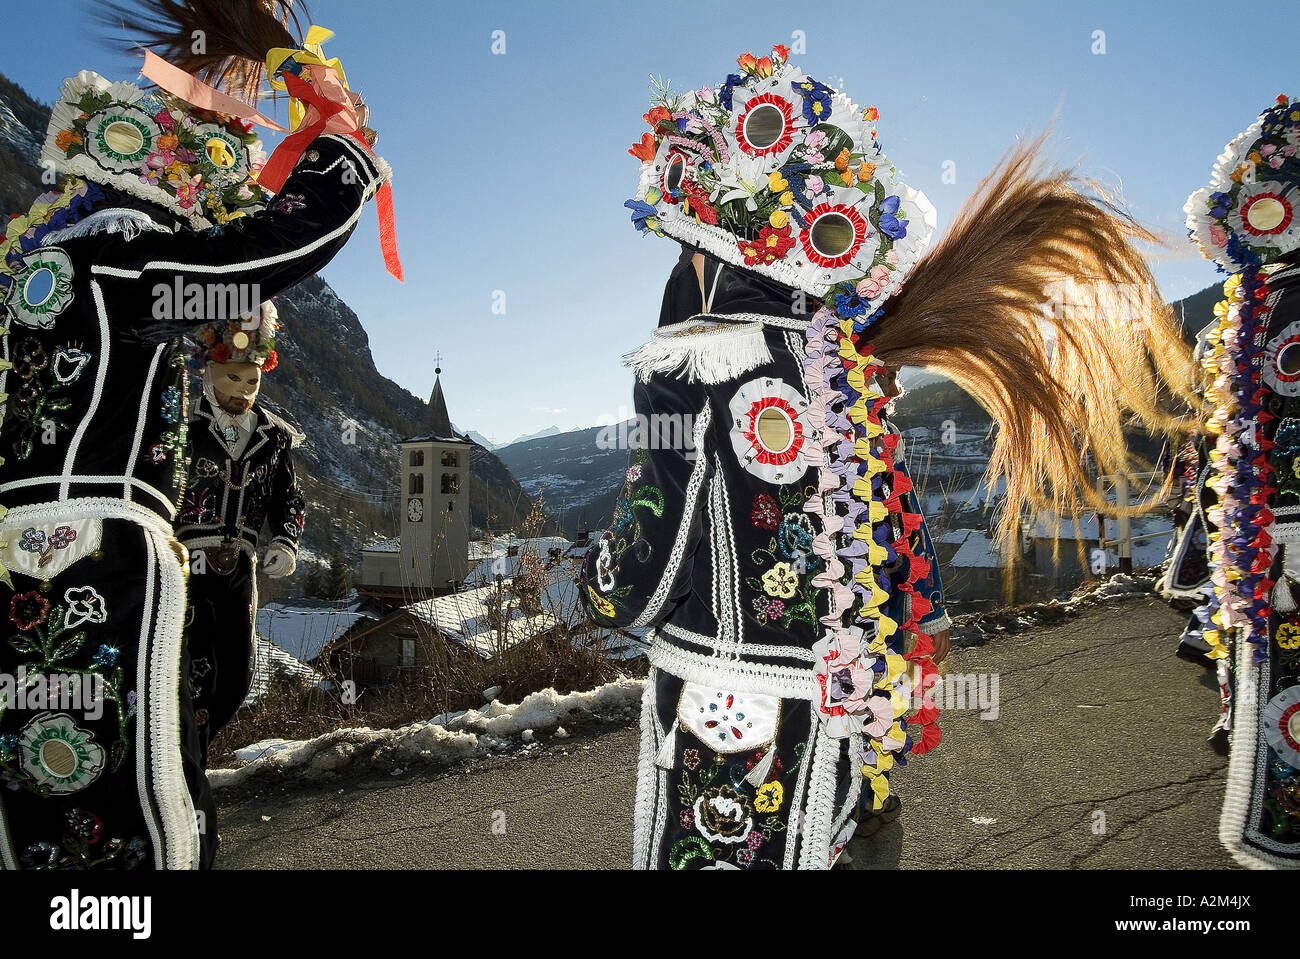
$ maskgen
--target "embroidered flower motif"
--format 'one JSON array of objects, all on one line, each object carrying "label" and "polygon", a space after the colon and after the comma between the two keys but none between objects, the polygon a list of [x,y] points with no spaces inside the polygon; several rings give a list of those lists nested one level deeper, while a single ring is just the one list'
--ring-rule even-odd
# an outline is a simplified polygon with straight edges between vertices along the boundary
[{"label": "embroidered flower motif", "polygon": [[301,194],[284,193],[278,196],[275,202],[271,204],[271,209],[284,214],[291,214],[306,208],[306,200],[305,195]]},{"label": "embroidered flower motif", "polygon": [[12,597],[10,603],[9,618],[20,631],[27,632],[44,623],[48,617],[50,606],[50,602],[37,591],[29,591]]},{"label": "embroidered flower motif", "polygon": [[42,552],[45,548],[46,540],[46,533],[42,530],[32,527],[30,527],[23,531],[20,542],[20,549],[27,552],[38,553]]},{"label": "embroidered flower motif", "polygon": [[762,575],[762,582],[765,590],[769,595],[784,599],[792,598],[796,594],[798,585],[798,577],[788,563],[780,562]]},{"label": "embroidered flower motif", "polygon": [[1300,649],[1300,625],[1293,623],[1283,623],[1278,626],[1275,639],[1279,648],[1289,651]]},{"label": "embroidered flower motif", "polygon": [[682,810],[679,815],[679,823],[684,830],[689,830],[694,829],[695,824],[693,810],[689,808]]},{"label": "embroidered flower motif", "polygon": [[587,590],[589,603],[598,614],[607,618],[612,618],[617,614],[612,604],[588,585]]},{"label": "embroidered flower motif", "polygon": [[101,645],[93,658],[94,664],[105,668],[111,668],[116,664],[120,656],[120,650],[114,646],[106,645]]},{"label": "embroidered flower motif", "polygon": [[686,769],[690,771],[694,771],[698,769],[701,763],[701,757],[698,751],[694,748],[687,748],[683,754],[683,764]]},{"label": "embroidered flower motif", "polygon": [[630,483],[635,483],[639,481],[643,473],[643,467],[639,464],[635,464],[627,469],[626,474],[626,481]]},{"label": "embroidered flower motif", "polygon": [[65,795],[82,790],[98,779],[104,764],[104,750],[95,741],[91,733],[77,726],[74,720],[66,714],[47,713],[36,717],[23,728],[20,737],[21,763],[23,769],[40,785],[47,786],[54,795]]},{"label": "embroidered flower motif", "polygon": [[779,507],[774,498],[766,494],[758,494],[754,499],[751,512],[751,517],[755,526],[771,531],[776,531],[781,521],[782,515]]},{"label": "embroidered flower motif", "polygon": [[747,801],[741,793],[728,786],[706,790],[692,805],[698,831],[708,840],[732,845],[745,842],[753,827],[753,818]]},{"label": "embroidered flower motif", "polygon": [[775,813],[781,808],[783,801],[783,785],[777,781],[771,781],[766,783],[758,789],[754,803],[754,810],[760,813]]},{"label": "embroidered flower motif", "polygon": [[85,623],[101,624],[107,621],[106,600],[91,586],[77,588],[70,588],[65,591],[64,598],[67,608],[65,622],[66,629],[74,629]]},{"label": "embroidered flower motif", "polygon": [[48,542],[56,549],[67,549],[77,538],[77,531],[73,528],[65,525],[57,527],[50,535]]}]

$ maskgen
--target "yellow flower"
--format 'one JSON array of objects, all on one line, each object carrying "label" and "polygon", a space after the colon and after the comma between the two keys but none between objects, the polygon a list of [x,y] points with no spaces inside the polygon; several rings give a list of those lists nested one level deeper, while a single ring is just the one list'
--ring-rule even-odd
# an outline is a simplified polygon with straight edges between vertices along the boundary
[{"label": "yellow flower", "polygon": [[860,182],[865,182],[871,180],[874,176],[876,169],[875,163],[864,162],[860,164],[857,173],[857,177]]},{"label": "yellow flower", "polygon": [[793,597],[797,590],[798,578],[789,563],[779,562],[774,567],[763,574],[762,581],[766,594],[782,599],[788,599]]},{"label": "yellow flower", "polygon": [[762,813],[773,813],[779,810],[783,802],[783,785],[776,780],[765,784],[758,789],[754,804],[755,811]]},{"label": "yellow flower", "polygon": [[787,213],[781,210],[777,210],[772,213],[769,218],[769,222],[774,229],[783,229],[789,222],[789,217]]},{"label": "yellow flower", "polygon": [[598,594],[591,586],[587,587],[591,604],[600,615],[611,618],[615,615],[614,607],[603,597]]},{"label": "yellow flower", "polygon": [[769,188],[773,194],[780,194],[787,190],[789,185],[787,180],[778,172],[769,173]]},{"label": "yellow flower", "polygon": [[794,197],[792,192],[787,190],[780,195],[779,200],[782,206],[792,206],[794,202]]}]

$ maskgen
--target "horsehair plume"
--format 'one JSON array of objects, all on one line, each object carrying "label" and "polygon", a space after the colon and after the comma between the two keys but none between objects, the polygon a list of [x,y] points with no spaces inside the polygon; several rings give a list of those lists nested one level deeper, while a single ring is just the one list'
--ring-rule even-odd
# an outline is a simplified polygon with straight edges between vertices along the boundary
[{"label": "horsehair plume", "polygon": [[1127,475],[1136,489],[1149,488],[1131,513],[1153,509],[1162,498],[1134,476],[1146,466],[1129,448],[1124,431],[1135,424],[1154,434],[1176,435],[1194,430],[1200,407],[1191,352],[1144,259],[1133,244],[1162,242],[1116,205],[1097,183],[1077,177],[1072,170],[1051,169],[1040,157],[1048,132],[1014,147],[975,190],[940,243],[916,265],[869,339],[877,357],[892,367],[925,366],[950,378],[975,398],[993,418],[998,430],[985,479],[991,491],[1003,479],[1006,493],[994,527],[1010,566],[1019,552],[1020,520],[1027,507],[1077,519],[1080,511],[1122,512],[1093,486],[1092,475]]},{"label": "horsehair plume", "polygon": [[274,47],[300,48],[304,32],[299,17],[310,23],[304,4],[294,5],[293,0],[136,0],[127,3],[105,2],[95,15],[110,28],[122,32],[115,40],[125,41],[132,50],[147,46],[176,66],[208,83],[250,103],[259,97],[266,53]]}]

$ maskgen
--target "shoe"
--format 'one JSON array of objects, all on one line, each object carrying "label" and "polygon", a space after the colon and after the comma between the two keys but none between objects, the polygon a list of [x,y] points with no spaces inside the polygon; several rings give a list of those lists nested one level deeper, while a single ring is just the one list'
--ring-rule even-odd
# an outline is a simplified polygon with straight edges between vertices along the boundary
[{"label": "shoe", "polygon": [[867,837],[875,834],[883,826],[896,820],[901,816],[901,802],[897,796],[891,794],[886,799],[881,809],[860,812],[859,824],[854,837]]}]

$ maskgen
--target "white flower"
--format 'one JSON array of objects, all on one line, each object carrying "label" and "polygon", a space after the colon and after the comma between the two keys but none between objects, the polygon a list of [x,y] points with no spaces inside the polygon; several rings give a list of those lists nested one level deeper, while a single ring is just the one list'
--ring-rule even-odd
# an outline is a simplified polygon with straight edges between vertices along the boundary
[{"label": "white flower", "polygon": [[101,624],[107,621],[106,601],[92,586],[77,588],[70,588],[65,591],[64,598],[68,606],[65,622],[66,629],[73,629],[85,623]]}]

